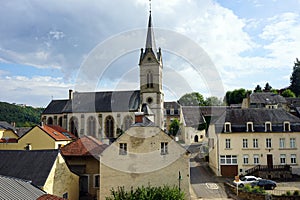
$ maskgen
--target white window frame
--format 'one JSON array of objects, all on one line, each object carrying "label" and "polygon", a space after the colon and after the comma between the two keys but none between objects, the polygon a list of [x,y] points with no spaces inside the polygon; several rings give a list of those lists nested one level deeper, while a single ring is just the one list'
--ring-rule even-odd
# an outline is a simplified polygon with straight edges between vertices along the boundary
[{"label": "white window frame", "polygon": [[296,148],[296,138],[290,138],[290,148]]},{"label": "white window frame", "polygon": [[285,138],[279,138],[279,148],[285,148]]},{"label": "white window frame", "polygon": [[[99,188],[100,187],[100,176],[99,174],[94,174],[93,177],[93,187],[95,188]],[[96,178],[98,175],[99,179],[98,185],[99,185],[99,186],[97,186],[96,185]]]},{"label": "white window frame", "polygon": [[266,148],[272,148],[272,138],[266,138]]},{"label": "white window frame", "polygon": [[243,148],[248,148],[248,139],[246,138],[241,139],[243,140]]},{"label": "white window frame", "polygon": [[253,157],[253,162],[255,165],[260,164],[259,157],[259,155],[258,154],[254,154]]},{"label": "white window frame", "polygon": [[290,160],[291,164],[297,164],[297,159],[296,154],[291,154]]},{"label": "white window frame", "polygon": [[285,163],[286,165],[286,154],[280,154],[280,164],[284,165]]},{"label": "white window frame", "polygon": [[231,147],[231,139],[227,138],[225,140],[225,147],[226,149],[230,149]]},{"label": "white window frame", "polygon": [[[272,123],[270,121],[266,121],[268,122],[265,122],[265,132],[271,132],[272,130]],[[269,126],[269,130],[268,128]]]},{"label": "white window frame", "polygon": [[249,155],[243,155],[243,164],[247,165],[248,163],[249,165]]},{"label": "white window frame", "polygon": [[224,165],[228,165],[237,164],[237,155],[220,155],[220,164]]},{"label": "white window frame", "polygon": [[[224,132],[229,133],[227,132],[232,132],[231,129],[231,123],[229,122],[225,122],[224,125]],[[227,130],[227,126],[228,128],[230,130]]]},{"label": "white window frame", "polygon": [[[288,132],[291,131],[290,124],[290,122],[286,121],[284,121],[283,126],[284,132]],[[288,127],[288,129],[286,129],[286,124]]]},{"label": "white window frame", "polygon": [[[253,123],[254,122],[247,122],[246,125],[246,132],[254,132]],[[251,128],[251,130],[249,130],[249,125]]]},{"label": "white window frame", "polygon": [[127,151],[128,151],[127,147],[127,143],[119,143],[119,155],[127,155]]},{"label": "white window frame", "polygon": [[168,153],[168,142],[161,142],[161,155],[167,155]]},{"label": "white window frame", "polygon": [[258,140],[259,139],[255,138],[253,140],[253,148],[259,148],[258,144]]}]

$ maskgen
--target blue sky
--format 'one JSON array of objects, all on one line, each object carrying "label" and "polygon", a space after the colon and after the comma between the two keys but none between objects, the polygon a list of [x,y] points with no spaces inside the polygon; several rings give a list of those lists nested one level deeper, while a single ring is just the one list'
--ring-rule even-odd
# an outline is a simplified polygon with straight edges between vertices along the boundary
[{"label": "blue sky", "polygon": [[[17,1],[2,1],[0,9],[0,82],[1,101],[45,107],[53,99],[60,99],[67,98],[69,89],[84,91],[127,89],[138,89],[138,68],[139,50],[136,46],[144,47],[144,40],[132,39],[126,42],[136,42],[134,49],[130,49],[111,62],[109,66],[91,87],[77,82],[81,77],[82,70],[93,51],[99,47],[120,49],[124,48],[125,40],[116,42],[111,46],[105,46],[106,41],[116,40],[115,36],[123,34],[127,32],[132,33],[147,26],[149,6],[149,0],[93,0],[89,1],[79,0],[47,0],[43,1],[35,0]],[[152,0],[152,14],[154,26],[160,29],[172,31],[189,39],[203,49],[214,65],[215,71],[222,82],[222,86],[218,85],[211,86],[204,71],[197,72],[190,62],[166,47],[158,29],[156,45],[162,47],[164,63],[164,84],[166,100],[176,100],[186,92],[197,91],[207,97],[213,95],[212,87],[221,87],[223,92],[239,88],[254,89],[257,84],[264,86],[267,81],[274,88],[282,88],[289,85],[289,80],[296,57],[300,58],[300,0],[289,0],[285,1],[275,0],[174,0],[162,1]],[[103,67],[98,63],[93,63],[95,70]],[[177,42],[173,45],[185,46]]]}]

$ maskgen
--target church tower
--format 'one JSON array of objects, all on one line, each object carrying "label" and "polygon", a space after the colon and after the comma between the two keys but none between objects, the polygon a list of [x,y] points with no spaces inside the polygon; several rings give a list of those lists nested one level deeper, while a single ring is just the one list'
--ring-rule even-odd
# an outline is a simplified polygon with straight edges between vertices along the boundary
[{"label": "church tower", "polygon": [[140,74],[140,86],[141,104],[146,105],[150,108],[154,115],[154,123],[158,126],[163,129],[163,122],[164,118],[163,111],[164,100],[164,96],[162,88],[162,76],[163,66],[162,61],[161,48],[157,52],[156,48],[151,16],[151,12],[150,10],[148,25],[146,41],[145,49],[141,49],[140,62],[139,60]]}]

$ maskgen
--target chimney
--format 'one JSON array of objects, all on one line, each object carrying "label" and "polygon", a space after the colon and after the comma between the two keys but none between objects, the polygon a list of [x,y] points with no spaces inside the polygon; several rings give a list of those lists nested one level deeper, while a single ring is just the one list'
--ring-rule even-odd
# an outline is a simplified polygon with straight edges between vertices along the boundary
[{"label": "chimney", "polygon": [[135,123],[143,123],[144,113],[142,112],[136,112],[135,115]]},{"label": "chimney", "polygon": [[73,90],[71,89],[69,89],[69,100],[73,99]]}]

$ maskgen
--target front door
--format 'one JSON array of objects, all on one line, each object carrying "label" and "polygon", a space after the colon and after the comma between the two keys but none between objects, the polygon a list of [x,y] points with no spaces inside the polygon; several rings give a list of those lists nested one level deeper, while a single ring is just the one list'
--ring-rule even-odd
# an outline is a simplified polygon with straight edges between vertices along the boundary
[{"label": "front door", "polygon": [[267,165],[269,169],[272,169],[273,167],[273,158],[272,154],[267,154]]},{"label": "front door", "polygon": [[85,175],[81,176],[80,175],[79,184],[80,192],[80,196],[85,196],[88,192],[88,183],[89,179],[88,181],[88,176],[83,176]]}]

